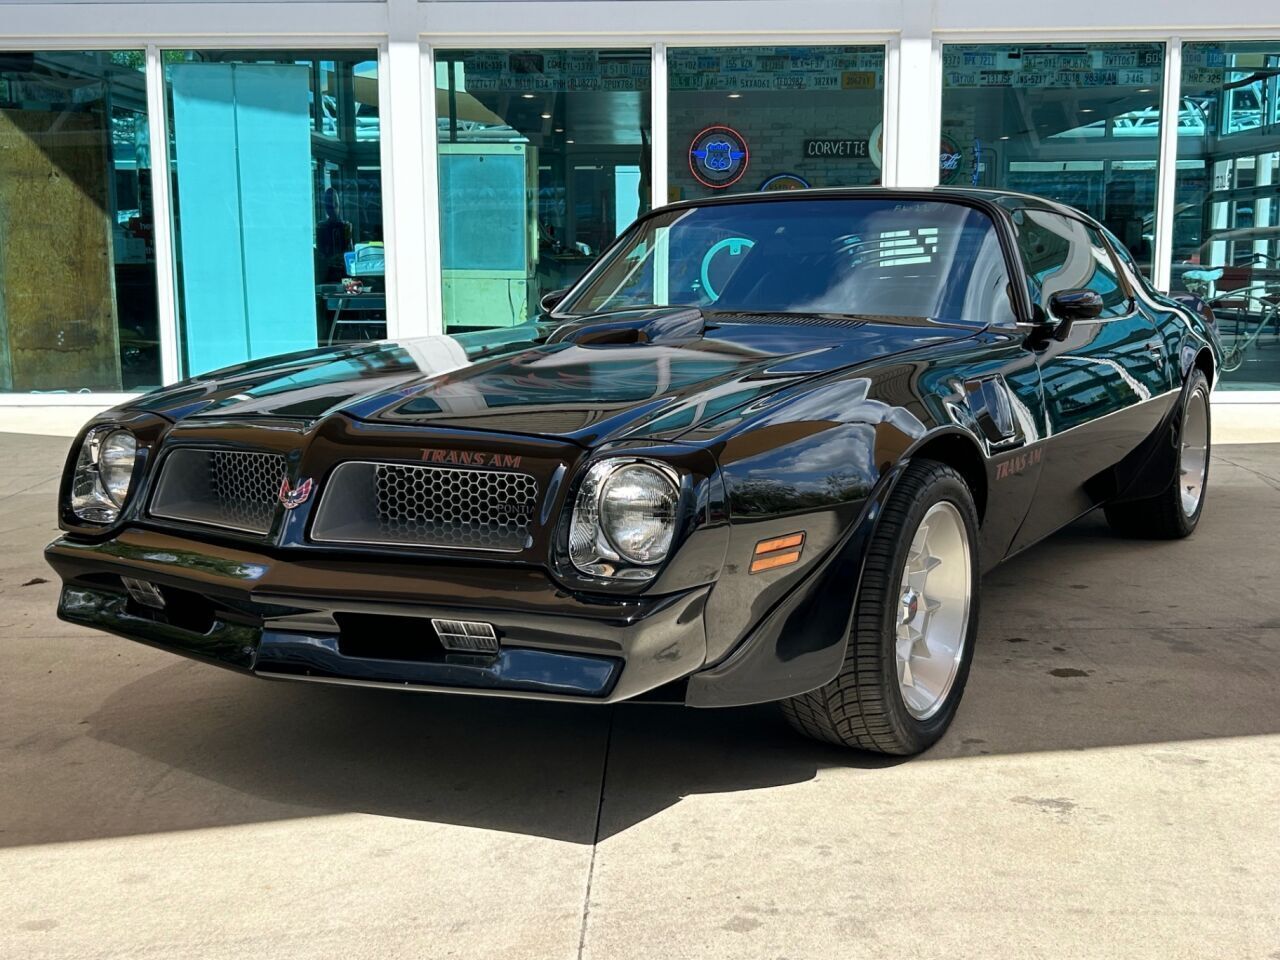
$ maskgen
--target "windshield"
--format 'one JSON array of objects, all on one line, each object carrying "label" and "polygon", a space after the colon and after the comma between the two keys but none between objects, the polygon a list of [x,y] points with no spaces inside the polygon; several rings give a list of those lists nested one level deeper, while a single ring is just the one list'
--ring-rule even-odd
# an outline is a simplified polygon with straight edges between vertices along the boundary
[{"label": "windshield", "polygon": [[707,312],[908,316],[977,324],[1013,323],[1008,276],[994,224],[984,212],[956,202],[892,199],[829,198],[716,204],[664,213],[635,225],[615,250],[565,300],[556,314],[583,315],[654,306],[696,306]]}]

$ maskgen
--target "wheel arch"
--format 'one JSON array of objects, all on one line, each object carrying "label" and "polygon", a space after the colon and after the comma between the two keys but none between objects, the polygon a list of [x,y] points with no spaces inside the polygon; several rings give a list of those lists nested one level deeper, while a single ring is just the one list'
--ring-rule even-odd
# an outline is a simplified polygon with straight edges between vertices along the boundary
[{"label": "wheel arch", "polygon": [[1211,349],[1207,346],[1203,346],[1195,356],[1189,369],[1184,372],[1184,377],[1189,375],[1192,369],[1199,369],[1204,373],[1209,382],[1210,388],[1214,387],[1217,368]]},{"label": "wheel arch", "polygon": [[908,451],[904,459],[928,459],[943,463],[955,469],[970,488],[980,523],[985,519],[988,502],[989,488],[986,458],[972,436],[958,429],[934,432],[923,438]]}]

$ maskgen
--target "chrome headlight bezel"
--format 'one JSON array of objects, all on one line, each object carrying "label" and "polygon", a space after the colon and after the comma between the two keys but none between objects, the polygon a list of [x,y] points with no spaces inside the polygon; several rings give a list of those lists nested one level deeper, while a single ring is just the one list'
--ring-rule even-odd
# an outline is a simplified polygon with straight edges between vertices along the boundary
[{"label": "chrome headlight bezel", "polygon": [[[569,523],[568,558],[574,569],[586,576],[618,581],[648,581],[654,578],[675,545],[680,513],[681,476],[669,465],[654,459],[618,456],[599,460],[588,468],[577,490]],[[658,482],[666,485],[664,503],[658,506],[659,513],[650,519],[657,520],[661,528],[652,549],[646,553],[627,548],[615,525],[613,529],[602,508],[606,496],[627,475],[628,471],[639,471],[648,483]]]},{"label": "chrome headlight bezel", "polygon": [[[70,480],[67,503],[70,513],[78,522],[105,527],[117,522],[133,488],[139,445],[137,438],[132,432],[116,424],[101,424],[91,428],[84,436]],[[109,461],[104,466],[104,453]]]}]

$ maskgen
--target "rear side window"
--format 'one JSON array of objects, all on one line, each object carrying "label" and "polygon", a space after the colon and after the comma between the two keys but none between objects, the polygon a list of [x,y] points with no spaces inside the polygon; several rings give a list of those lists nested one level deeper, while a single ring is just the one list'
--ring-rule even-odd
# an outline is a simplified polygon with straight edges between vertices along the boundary
[{"label": "rear side window", "polygon": [[1020,210],[1015,215],[1018,248],[1026,269],[1031,302],[1047,311],[1047,303],[1054,293],[1065,290],[1086,288],[1096,291],[1103,299],[1102,319],[1122,316],[1129,311],[1129,295],[1117,274],[1115,264],[1099,233],[1082,221],[1049,212],[1036,210]]},{"label": "rear side window", "polygon": [[1111,248],[1121,263],[1131,287],[1135,288],[1140,287],[1149,294],[1155,296],[1160,295],[1145,274],[1142,272],[1132,254],[1128,249],[1111,231],[1104,228],[1102,232],[1108,241]]}]

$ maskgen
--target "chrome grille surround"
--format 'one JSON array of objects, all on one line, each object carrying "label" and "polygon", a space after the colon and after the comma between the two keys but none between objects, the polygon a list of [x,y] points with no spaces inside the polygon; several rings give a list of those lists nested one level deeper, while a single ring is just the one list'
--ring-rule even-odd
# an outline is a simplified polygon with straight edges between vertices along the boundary
[{"label": "chrome grille surround", "polygon": [[539,485],[535,477],[521,472],[480,468],[459,468],[400,463],[350,461],[339,465],[325,485],[311,534],[313,541],[420,546],[446,549],[518,552],[531,544],[530,527],[538,507]]},{"label": "chrome grille surround", "polygon": [[224,527],[261,536],[269,533],[278,506],[281,486],[287,476],[287,460],[282,454],[209,448],[180,447],[166,454],[149,508],[151,517]]}]

